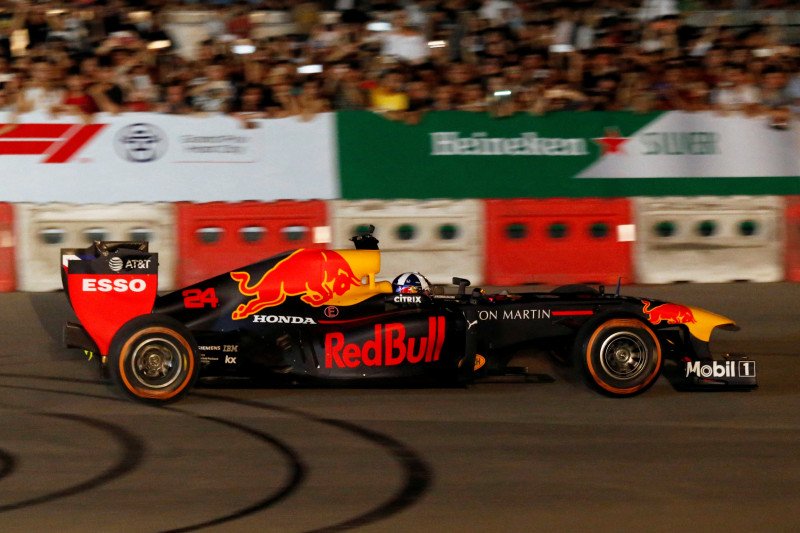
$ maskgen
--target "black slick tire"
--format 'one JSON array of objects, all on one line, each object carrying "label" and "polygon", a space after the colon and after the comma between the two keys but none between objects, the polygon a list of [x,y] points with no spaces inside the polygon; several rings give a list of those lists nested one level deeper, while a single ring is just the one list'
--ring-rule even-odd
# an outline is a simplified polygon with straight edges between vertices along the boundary
[{"label": "black slick tire", "polygon": [[115,334],[110,346],[107,363],[112,380],[120,389],[133,399],[152,404],[167,404],[182,398],[191,388],[197,379],[199,367],[198,349],[192,335],[187,328],[172,318],[160,315],[143,315],[130,320]]},{"label": "black slick tire", "polygon": [[654,332],[643,322],[635,318],[611,318],[603,321],[586,325],[577,338],[574,353],[575,366],[580,370],[585,381],[593,388],[606,395],[616,397],[626,397],[640,394],[653,385],[661,371],[663,359],[660,343]]}]

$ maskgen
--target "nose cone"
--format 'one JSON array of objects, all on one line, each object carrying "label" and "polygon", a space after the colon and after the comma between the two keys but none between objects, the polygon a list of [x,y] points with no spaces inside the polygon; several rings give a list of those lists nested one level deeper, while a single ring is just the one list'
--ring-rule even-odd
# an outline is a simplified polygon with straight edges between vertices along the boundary
[{"label": "nose cone", "polygon": [[713,329],[717,327],[721,327],[731,330],[736,330],[740,329],[732,319],[697,307],[689,307],[696,322],[686,324],[691,334],[698,339],[705,342],[709,342]]}]

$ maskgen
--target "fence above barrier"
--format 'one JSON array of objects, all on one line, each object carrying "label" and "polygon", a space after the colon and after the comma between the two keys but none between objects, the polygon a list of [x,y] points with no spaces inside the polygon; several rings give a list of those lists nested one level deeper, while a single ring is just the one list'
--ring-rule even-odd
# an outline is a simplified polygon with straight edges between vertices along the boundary
[{"label": "fence above barrier", "polygon": [[[151,113],[98,113],[88,125],[68,115],[53,117],[40,110],[15,116],[2,135],[4,151],[0,160],[0,173],[28,177],[3,184],[3,201],[40,203],[57,202],[91,203],[192,201],[196,202],[297,199],[470,199],[646,196],[716,194],[800,194],[800,158],[796,157],[800,128],[770,129],[763,117],[705,112],[564,112],[533,116],[523,112],[499,121],[488,114],[454,111],[426,113],[424,121],[412,126],[369,111],[341,111],[315,114],[309,121],[294,117],[249,120],[247,128],[239,119],[223,114],[192,116]],[[0,113],[0,123],[11,121],[10,113]],[[108,176],[114,177],[114,187],[107,186]]]}]

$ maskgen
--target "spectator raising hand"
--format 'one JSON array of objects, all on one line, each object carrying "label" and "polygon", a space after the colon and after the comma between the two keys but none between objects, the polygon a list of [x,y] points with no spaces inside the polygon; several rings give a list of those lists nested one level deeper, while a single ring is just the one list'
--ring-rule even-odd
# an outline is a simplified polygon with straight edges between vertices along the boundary
[{"label": "spectator raising hand", "polygon": [[392,20],[392,24],[393,30],[387,34],[384,40],[381,54],[388,56],[392,56],[400,60],[412,63],[420,63],[429,57],[430,52],[425,37],[411,24],[404,11],[397,11]]}]

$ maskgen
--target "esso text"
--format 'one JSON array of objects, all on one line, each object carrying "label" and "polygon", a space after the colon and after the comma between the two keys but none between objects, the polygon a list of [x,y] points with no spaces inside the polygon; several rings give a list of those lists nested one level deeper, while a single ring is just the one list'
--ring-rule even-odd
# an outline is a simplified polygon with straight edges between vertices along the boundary
[{"label": "esso text", "polygon": [[142,292],[148,287],[145,280],[136,278],[132,279],[120,278],[84,278],[82,281],[82,290],[85,292]]}]

